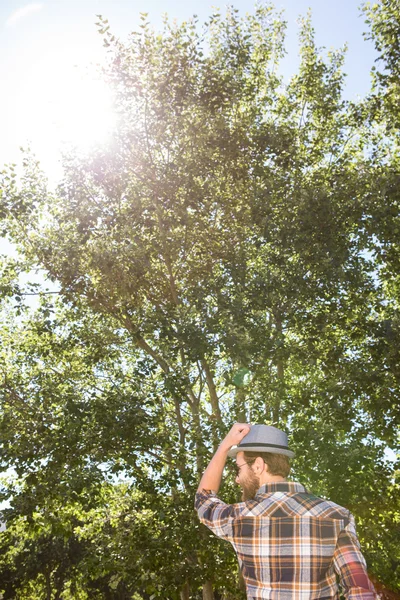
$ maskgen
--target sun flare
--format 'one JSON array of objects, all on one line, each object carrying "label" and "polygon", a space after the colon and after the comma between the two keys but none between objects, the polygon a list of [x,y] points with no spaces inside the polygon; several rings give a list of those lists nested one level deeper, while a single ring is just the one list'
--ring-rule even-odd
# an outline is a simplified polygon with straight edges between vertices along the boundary
[{"label": "sun flare", "polygon": [[60,158],[67,145],[85,153],[94,145],[106,142],[115,127],[116,119],[112,92],[102,80],[94,67],[78,67],[71,56],[60,56],[59,52],[54,58],[46,57],[32,67],[29,77],[23,83],[20,96],[20,105],[17,109],[20,116],[17,133],[22,145],[28,142],[40,159],[51,181],[57,179],[61,175]]},{"label": "sun flare", "polygon": [[81,149],[88,149],[92,144],[104,142],[110,135],[115,124],[115,116],[111,93],[102,81],[82,75],[77,72],[70,72],[60,81],[53,92],[50,106],[51,122],[48,126],[53,128],[61,143],[68,143]]}]

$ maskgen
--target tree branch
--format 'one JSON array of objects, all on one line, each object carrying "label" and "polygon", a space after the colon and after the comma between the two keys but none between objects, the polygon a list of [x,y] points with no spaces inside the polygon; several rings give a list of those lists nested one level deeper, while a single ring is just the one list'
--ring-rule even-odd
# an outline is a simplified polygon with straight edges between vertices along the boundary
[{"label": "tree branch", "polygon": [[205,373],[206,377],[207,386],[209,391],[211,404],[213,411],[213,417],[219,422],[221,422],[221,414],[219,404],[219,399],[217,394],[212,372],[206,360],[202,359],[201,363]]}]

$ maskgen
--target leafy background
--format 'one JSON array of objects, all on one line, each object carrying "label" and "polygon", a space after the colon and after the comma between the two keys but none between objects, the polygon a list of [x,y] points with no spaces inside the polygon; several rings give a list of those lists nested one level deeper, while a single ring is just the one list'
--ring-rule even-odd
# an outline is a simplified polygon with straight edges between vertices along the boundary
[{"label": "leafy background", "polygon": [[[115,37],[103,17],[97,22],[109,58],[103,76],[114,91],[118,122],[110,142],[85,155],[72,153],[64,155],[64,176],[55,189],[50,188],[33,153],[26,150],[21,177],[13,164],[2,171],[0,207],[3,233],[19,251],[14,257],[2,256],[1,293],[1,451],[5,530],[1,534],[0,585],[4,598],[194,599],[237,600],[244,597],[233,551],[199,525],[192,504],[199,477],[218,442],[235,419],[273,424],[288,430],[295,457],[292,476],[316,492],[352,510],[371,575],[383,597],[394,598],[399,590],[399,518],[398,444],[400,363],[399,262],[399,8],[397,2],[385,0],[363,9],[380,58],[373,72],[370,94],[356,102],[343,99],[344,51],[323,53],[315,44],[311,17],[302,20],[300,33],[301,65],[286,86],[277,70],[284,54],[285,22],[271,4],[257,5],[253,15],[242,16],[232,7],[222,16],[217,10],[206,23],[165,21],[162,31],[154,31],[144,13],[139,28],[125,43]],[[238,499],[230,467],[221,495],[229,502]],[[234,385],[241,368],[254,374],[249,386]],[[25,283],[36,269],[48,283]]]}]

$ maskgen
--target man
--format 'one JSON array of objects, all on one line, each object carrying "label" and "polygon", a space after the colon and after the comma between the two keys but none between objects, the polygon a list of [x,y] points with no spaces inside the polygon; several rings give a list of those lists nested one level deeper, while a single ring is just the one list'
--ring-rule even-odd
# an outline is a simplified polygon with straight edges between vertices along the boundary
[{"label": "man", "polygon": [[[338,579],[347,600],[374,600],[377,596],[367,574],[365,561],[361,553],[352,515],[343,507],[309,494],[301,484],[285,480],[290,470],[289,459],[295,455],[289,448],[286,433],[274,427],[236,423],[221,443],[203,475],[197,491],[195,504],[200,520],[218,536],[230,542],[237,553],[249,600],[271,599],[284,600],[330,600],[339,598]],[[243,490],[243,502],[227,505],[217,497],[227,456],[236,457],[237,482]]]}]

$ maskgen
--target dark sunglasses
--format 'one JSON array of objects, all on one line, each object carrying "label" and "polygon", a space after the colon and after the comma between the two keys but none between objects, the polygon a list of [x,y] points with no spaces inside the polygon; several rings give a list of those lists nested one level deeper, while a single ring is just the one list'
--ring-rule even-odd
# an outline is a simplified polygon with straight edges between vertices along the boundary
[{"label": "dark sunglasses", "polygon": [[253,458],[255,459],[250,459],[250,460],[245,462],[240,465],[236,464],[234,466],[236,476],[239,476],[241,468],[246,465],[250,465],[257,459]]}]

